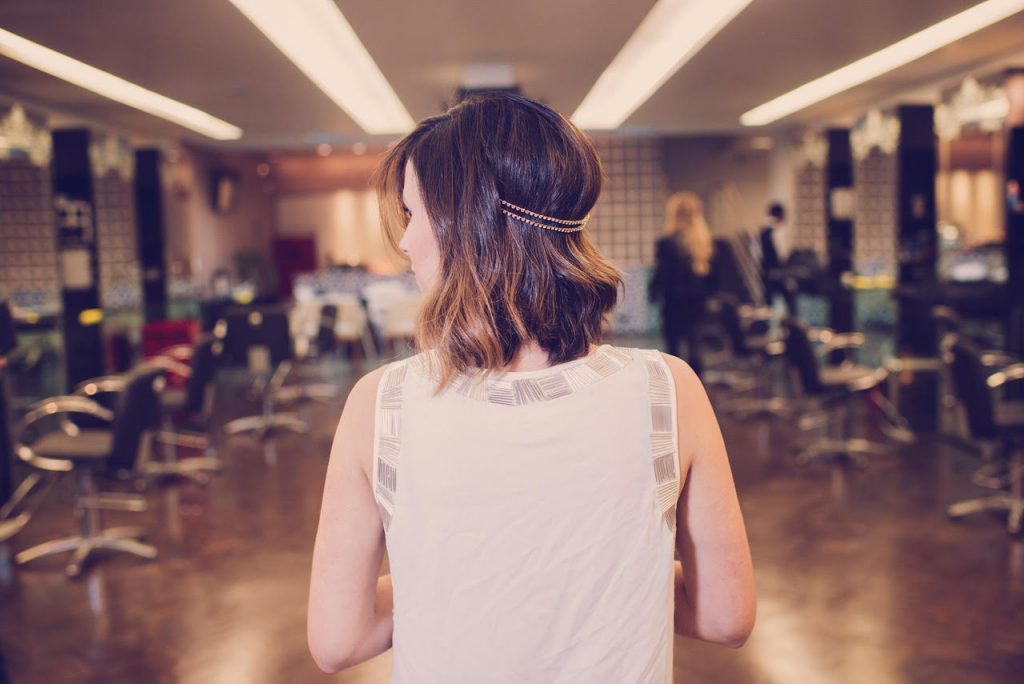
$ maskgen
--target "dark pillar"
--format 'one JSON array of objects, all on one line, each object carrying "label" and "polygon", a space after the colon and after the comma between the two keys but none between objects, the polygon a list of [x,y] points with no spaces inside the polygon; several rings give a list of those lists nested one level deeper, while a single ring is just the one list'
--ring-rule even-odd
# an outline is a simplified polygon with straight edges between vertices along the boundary
[{"label": "dark pillar", "polygon": [[12,450],[13,445],[9,427],[10,415],[7,398],[6,356],[17,347],[14,322],[8,303],[4,300],[0,300],[0,506],[8,501],[13,491],[13,474],[12,465],[14,461]]},{"label": "dark pillar", "polygon": [[829,267],[830,294],[829,301],[829,327],[841,332],[854,331],[854,313],[853,292],[850,285],[843,282],[843,275],[852,272],[853,245],[853,232],[854,228],[852,212],[853,162],[848,129],[832,129],[827,131],[828,153],[825,174],[826,235]]},{"label": "dark pillar", "polygon": [[1007,193],[1006,212],[1006,260],[1008,275],[1007,289],[1008,301],[1008,316],[1006,322],[1007,351],[1017,356],[1024,356],[1024,126],[1017,126],[1010,129],[1007,139],[1006,170]]},{"label": "dark pillar", "polygon": [[84,129],[54,131],[52,163],[54,203],[55,207],[58,268],[61,281],[63,304],[63,328],[67,382],[69,389],[87,379],[104,374],[102,346],[102,313],[99,296],[99,275],[92,175],[88,151],[91,134]]},{"label": "dark pillar", "polygon": [[136,231],[142,281],[143,308],[146,321],[164,320],[167,316],[167,296],[165,262],[164,222],[160,176],[160,151],[156,149],[142,149],[136,151],[134,184],[136,220]]},{"label": "dark pillar", "polygon": [[935,182],[937,167],[937,145],[934,130],[934,111],[930,105],[899,106],[900,136],[897,154],[897,234],[899,319],[897,333],[898,355],[932,357],[938,353],[935,327],[930,311],[935,301],[937,253]]}]

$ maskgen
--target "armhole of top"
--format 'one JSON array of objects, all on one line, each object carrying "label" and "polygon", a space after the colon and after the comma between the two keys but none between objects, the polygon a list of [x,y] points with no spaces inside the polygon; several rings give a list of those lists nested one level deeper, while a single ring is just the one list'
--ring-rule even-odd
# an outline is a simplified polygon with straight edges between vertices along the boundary
[{"label": "armhole of top", "polygon": [[659,509],[671,529],[675,530],[675,515],[679,492],[678,429],[677,403],[674,378],[661,353],[655,350],[641,350],[647,373],[650,410],[650,450],[655,479],[656,498]]},{"label": "armhole of top", "polygon": [[394,514],[395,498],[397,492],[398,470],[401,448],[401,410],[404,382],[407,364],[405,360],[390,365],[381,378],[377,392],[375,407],[375,429],[373,443],[372,484],[374,498],[379,507],[385,531],[389,529]]}]

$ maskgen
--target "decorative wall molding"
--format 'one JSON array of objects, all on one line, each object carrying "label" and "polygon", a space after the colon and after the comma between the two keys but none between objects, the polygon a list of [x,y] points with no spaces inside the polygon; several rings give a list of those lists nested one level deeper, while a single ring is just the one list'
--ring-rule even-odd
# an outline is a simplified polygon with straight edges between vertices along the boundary
[{"label": "decorative wall molding", "polygon": [[959,138],[964,127],[974,127],[982,131],[991,132],[1001,130],[1010,111],[1010,103],[1005,88],[998,86],[984,86],[972,77],[968,77],[962,83],[959,89],[946,101],[938,105],[935,110],[935,130],[940,139],[949,140]]},{"label": "decorative wall molding", "polygon": [[864,118],[853,127],[850,138],[852,152],[855,160],[860,161],[866,159],[875,148],[886,155],[894,154],[899,144],[900,124],[898,117],[888,114],[883,114],[879,109],[871,109]]},{"label": "decorative wall molding", "polygon": [[803,165],[810,165],[819,168],[824,168],[828,155],[828,144],[826,136],[820,132],[807,130],[801,135],[798,145],[799,157]]},{"label": "decorative wall molding", "polygon": [[51,158],[52,142],[50,131],[44,126],[37,124],[30,118],[20,104],[14,103],[7,114],[0,121],[0,159],[7,159],[20,153],[25,155],[33,165],[41,167],[48,166]]},{"label": "decorative wall molding", "polygon": [[134,151],[130,144],[120,138],[113,135],[94,133],[89,150],[89,155],[94,178],[102,178],[112,171],[116,173],[122,180],[129,182],[133,179],[135,160]]}]

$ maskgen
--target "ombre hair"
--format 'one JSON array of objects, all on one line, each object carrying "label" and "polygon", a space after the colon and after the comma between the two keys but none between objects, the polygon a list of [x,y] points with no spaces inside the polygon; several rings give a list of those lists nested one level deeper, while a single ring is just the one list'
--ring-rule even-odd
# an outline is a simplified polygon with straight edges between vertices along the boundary
[{"label": "ombre hair", "polygon": [[401,199],[407,162],[411,162],[440,255],[440,273],[426,296],[416,325],[416,344],[420,350],[433,350],[439,369],[439,391],[459,374],[492,371],[508,366],[524,343],[537,342],[553,365],[585,356],[602,335],[605,319],[616,303],[622,275],[595,248],[585,231],[566,233],[549,230],[506,215],[501,209],[502,200],[546,216],[569,220],[584,219],[592,210],[602,186],[602,166],[592,143],[572,123],[549,107],[521,96],[497,93],[472,96],[441,115],[426,119],[388,151],[375,179],[387,242],[396,250],[407,223]]},{"label": "ombre hair", "polygon": [[710,266],[713,253],[713,240],[703,214],[702,202],[696,194],[684,191],[675,193],[669,197],[666,205],[664,231],[666,235],[673,236],[683,252],[690,255],[694,272],[701,277],[710,273]]}]

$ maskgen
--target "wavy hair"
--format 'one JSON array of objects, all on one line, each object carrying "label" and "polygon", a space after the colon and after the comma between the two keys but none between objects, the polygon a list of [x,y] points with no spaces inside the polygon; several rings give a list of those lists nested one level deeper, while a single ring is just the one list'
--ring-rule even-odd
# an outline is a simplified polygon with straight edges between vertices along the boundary
[{"label": "wavy hair", "polygon": [[672,194],[666,204],[664,231],[666,235],[675,237],[682,252],[690,255],[694,272],[701,277],[709,274],[713,250],[713,240],[703,214],[703,204],[695,193],[682,191]]},{"label": "wavy hair", "polygon": [[616,303],[622,275],[596,249],[585,231],[566,233],[547,230],[502,214],[501,199],[543,215],[569,220],[584,219],[592,209],[602,188],[602,166],[591,141],[563,116],[539,102],[504,92],[469,97],[443,114],[426,119],[388,151],[375,177],[383,226],[388,243],[396,249],[407,224],[401,200],[406,162],[411,162],[441,258],[438,281],[425,296],[416,327],[417,348],[434,350],[439,369],[438,392],[462,373],[489,372],[508,366],[524,343],[536,342],[554,365],[584,356],[602,335],[606,317]]}]

